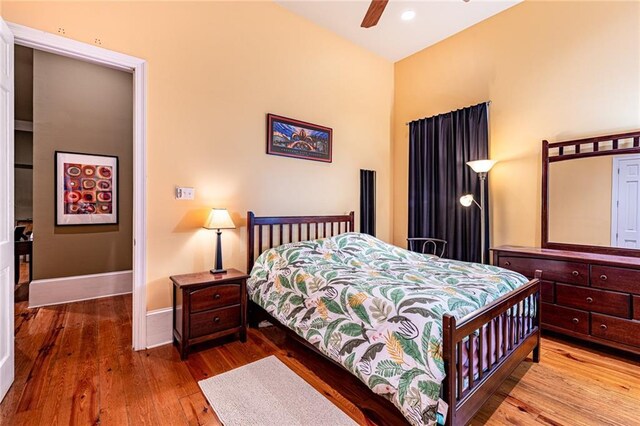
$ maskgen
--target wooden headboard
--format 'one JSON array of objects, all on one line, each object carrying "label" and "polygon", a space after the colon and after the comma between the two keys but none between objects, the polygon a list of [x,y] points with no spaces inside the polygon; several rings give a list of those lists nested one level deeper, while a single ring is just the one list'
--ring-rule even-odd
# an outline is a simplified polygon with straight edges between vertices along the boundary
[{"label": "wooden headboard", "polygon": [[247,214],[247,273],[250,273],[256,258],[266,249],[289,243],[333,236],[346,232],[354,232],[354,212],[352,211],[347,215],[302,216],[257,217],[250,210]]}]

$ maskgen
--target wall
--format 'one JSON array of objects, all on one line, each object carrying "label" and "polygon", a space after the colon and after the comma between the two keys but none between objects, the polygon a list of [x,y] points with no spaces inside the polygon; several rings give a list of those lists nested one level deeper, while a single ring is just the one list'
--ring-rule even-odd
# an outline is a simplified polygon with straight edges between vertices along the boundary
[{"label": "wall", "polygon": [[590,245],[611,246],[612,182],[612,156],[591,157],[551,163],[549,169],[549,240],[553,242],[560,242]]},{"label": "wall", "polygon": [[[15,131],[15,163],[20,166],[14,169],[15,195],[15,220],[32,219],[33,190],[33,169],[23,167],[32,165],[33,153],[33,133],[25,131]],[[14,110],[16,120],[33,122],[33,49],[15,45],[14,54],[15,95]]]},{"label": "wall", "polygon": [[540,218],[541,140],[546,139],[551,142],[640,128],[640,2],[546,2],[526,1],[395,64],[394,156],[394,242],[403,245],[407,230],[407,187],[408,129],[405,122],[490,100],[490,157],[500,161],[491,172],[492,244],[540,245]]},{"label": "wall", "polygon": [[[227,207],[240,228],[223,233],[225,267],[245,268],[246,210],[253,210],[257,215],[341,213],[359,209],[359,169],[377,170],[377,235],[384,240],[391,240],[391,123],[393,92],[393,64],[270,2],[41,2],[4,2],[2,12],[7,20],[53,33],[63,26],[67,37],[90,43],[100,38],[103,47],[148,60],[148,190],[147,243],[148,309],[171,306],[170,275],[210,269],[214,261],[214,233],[201,228],[211,206]],[[329,164],[265,155],[265,114],[270,112],[334,128],[333,163]],[[175,201],[174,185],[195,186],[195,201]]]},{"label": "wall", "polygon": [[[132,74],[36,50],[34,54],[34,119],[33,182],[34,256],[33,271],[35,280],[129,270],[132,266],[132,240],[133,84]],[[55,150],[119,156],[119,225],[55,227],[54,157]]]}]

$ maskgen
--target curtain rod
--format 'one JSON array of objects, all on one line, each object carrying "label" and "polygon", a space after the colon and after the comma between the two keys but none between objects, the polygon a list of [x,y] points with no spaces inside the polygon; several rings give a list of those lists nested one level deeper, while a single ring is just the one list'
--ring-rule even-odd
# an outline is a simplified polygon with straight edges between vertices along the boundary
[{"label": "curtain rod", "polygon": [[[412,123],[413,122],[421,120],[428,118],[434,117],[442,114],[436,114],[436,115],[428,117],[425,117],[413,120],[405,123],[405,125],[408,125]],[[458,110],[461,109],[470,108],[470,107],[480,105],[484,103],[484,104],[491,105],[492,101],[491,100],[478,104],[474,105],[463,108],[459,108]],[[453,110],[456,111],[457,111],[457,110]],[[447,113],[442,113],[445,114]]]}]

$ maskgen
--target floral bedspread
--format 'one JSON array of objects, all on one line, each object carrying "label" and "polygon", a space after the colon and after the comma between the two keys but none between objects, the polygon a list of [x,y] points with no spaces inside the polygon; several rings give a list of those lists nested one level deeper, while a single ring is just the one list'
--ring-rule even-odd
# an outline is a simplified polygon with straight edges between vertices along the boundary
[{"label": "floral bedspread", "polygon": [[400,410],[409,422],[414,425],[435,424],[442,382],[445,376],[442,355],[442,315],[449,312],[459,319],[527,282],[525,277],[517,273],[493,266],[441,259],[437,257],[414,253],[385,243],[369,235],[347,232],[335,237],[288,244],[261,253],[254,266],[248,284],[250,298],[274,317],[314,345],[322,352],[345,367],[375,392],[391,400]]}]

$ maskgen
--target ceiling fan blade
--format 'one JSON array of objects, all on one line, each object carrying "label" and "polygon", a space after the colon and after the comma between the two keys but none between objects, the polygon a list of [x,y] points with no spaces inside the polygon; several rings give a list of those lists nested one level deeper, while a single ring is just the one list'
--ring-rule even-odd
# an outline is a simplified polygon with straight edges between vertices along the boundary
[{"label": "ceiling fan blade", "polygon": [[369,28],[375,26],[378,22],[381,16],[387,5],[388,0],[372,0],[363,20],[360,26],[364,28]]}]

